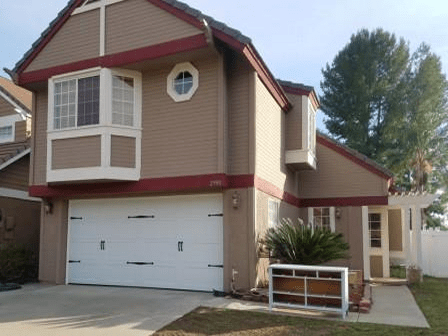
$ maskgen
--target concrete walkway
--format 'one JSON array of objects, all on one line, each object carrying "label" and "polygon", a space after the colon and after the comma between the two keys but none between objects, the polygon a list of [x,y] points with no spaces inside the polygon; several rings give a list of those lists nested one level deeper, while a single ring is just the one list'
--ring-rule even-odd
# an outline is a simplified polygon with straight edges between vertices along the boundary
[{"label": "concrete walkway", "polygon": [[[373,287],[373,297],[374,303],[369,314],[350,312],[344,321],[351,322],[361,322],[413,327],[426,328],[430,327],[425,317],[419,308],[407,286],[390,286],[378,285]],[[274,312],[283,313],[304,317],[312,317],[342,321],[340,315],[325,313],[315,311],[280,309],[274,309]],[[268,312],[268,306],[264,304],[257,304],[237,301],[235,302],[229,302],[225,307],[230,309],[249,310]]]},{"label": "concrete walkway", "polygon": [[357,321],[360,322],[376,323],[394,325],[426,328],[430,327],[425,317],[416,303],[412,294],[407,286],[389,286],[379,285],[373,287],[373,305],[369,314],[359,314]]},{"label": "concrete walkway", "polygon": [[[199,306],[259,311],[268,311],[268,305],[214,297],[209,293],[133,288],[90,286],[56,286],[36,284],[24,286],[21,290],[0,293],[0,336],[38,335],[53,336],[59,335],[70,336],[108,335],[107,336],[149,335]],[[374,304],[370,314],[350,313],[346,321],[376,323],[420,327],[430,327],[416,304],[407,286],[378,286],[373,289]],[[299,316],[328,318],[341,321],[341,316],[328,315],[313,311],[275,311],[292,314]]]}]

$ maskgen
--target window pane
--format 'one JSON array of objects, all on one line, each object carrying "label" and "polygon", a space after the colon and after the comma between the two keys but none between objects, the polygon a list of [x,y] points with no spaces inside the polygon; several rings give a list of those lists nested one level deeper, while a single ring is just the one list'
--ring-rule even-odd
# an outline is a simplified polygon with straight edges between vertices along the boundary
[{"label": "window pane", "polygon": [[174,81],[174,87],[176,92],[181,95],[189,92],[193,86],[193,77],[190,72],[186,71],[178,74]]},{"label": "window pane", "polygon": [[69,112],[73,115],[75,114],[76,106],[76,80],[70,80],[66,81],[55,83],[54,106],[54,117],[53,121],[54,125],[54,129],[58,129],[77,126],[69,124],[68,120]]},{"label": "window pane", "polygon": [[113,76],[113,80],[112,83],[113,87],[112,98],[112,123],[117,125],[134,126],[134,79],[120,76]]},{"label": "window pane", "polygon": [[4,141],[8,140],[12,138],[12,126],[6,126],[4,127],[0,127],[0,141]]},{"label": "window pane", "polygon": [[78,123],[77,126],[91,125],[95,125],[99,123],[99,76],[95,76],[93,77],[82,78],[78,80],[78,115],[77,119]]}]

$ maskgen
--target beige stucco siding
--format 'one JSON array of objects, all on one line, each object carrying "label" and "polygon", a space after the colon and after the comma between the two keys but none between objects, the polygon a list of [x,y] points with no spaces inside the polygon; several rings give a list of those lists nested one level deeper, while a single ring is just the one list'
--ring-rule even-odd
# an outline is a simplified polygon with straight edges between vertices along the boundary
[{"label": "beige stucco siding", "polygon": [[251,173],[249,166],[250,149],[249,146],[249,139],[251,135],[249,122],[250,116],[250,107],[251,91],[250,87],[251,79],[254,75],[253,71],[240,59],[236,57],[229,57],[227,66],[228,102],[228,136],[229,140],[228,153],[228,172],[231,174],[247,174]]},{"label": "beige stucco siding", "polygon": [[256,146],[255,159],[255,174],[259,177],[271,183],[277,187],[294,195],[298,195],[296,188],[295,173],[287,168],[285,164],[285,114],[278,105],[264,85],[257,76],[255,93],[256,97],[255,114],[255,142]]},{"label": "beige stucco siding", "polygon": [[303,100],[302,96],[289,94],[288,97],[293,107],[286,115],[286,121],[285,138],[286,136],[285,144],[286,150],[298,150],[302,149],[302,100]]},{"label": "beige stucco siding", "polygon": [[101,165],[101,136],[89,136],[85,137],[52,140],[52,169],[65,169],[72,168],[93,167],[97,167]]},{"label": "beige stucco siding", "polygon": [[100,30],[100,12],[99,9],[71,16],[67,21],[25,70],[26,72],[44,69],[83,60],[93,58],[99,56]]},{"label": "beige stucco siding", "polygon": [[202,33],[200,30],[185,22],[177,18],[173,15],[153,5],[146,0],[128,0],[108,6],[106,10],[106,54],[111,54],[139,48],[158,44],[195,35]]},{"label": "beige stucco siding", "polygon": [[219,107],[218,94],[221,83],[219,83],[220,59],[211,57],[192,63],[199,70],[199,86],[192,99],[184,102],[176,103],[167,93],[166,85],[167,77],[174,65],[157,70],[153,70],[143,73],[143,108],[142,123],[143,127],[142,140],[142,165],[141,178],[148,178],[173,176],[196,175],[218,173],[218,111]]},{"label": "beige stucco siding", "polygon": [[114,167],[135,168],[135,163],[136,139],[129,137],[111,135],[111,166]]},{"label": "beige stucco siding", "polygon": [[2,97],[0,95],[0,117],[2,117],[16,114],[18,112],[15,112],[14,107]]},{"label": "beige stucco siding", "polygon": [[47,104],[48,100],[48,94],[46,90],[40,91],[35,94],[35,109],[33,112],[33,119],[35,134],[31,135],[34,137],[34,141],[32,150],[34,159],[33,166],[34,164],[34,169],[32,172],[32,179],[34,185],[41,185],[46,183],[46,168],[47,148],[46,137],[48,108]]},{"label": "beige stucco siding", "polygon": [[7,167],[0,171],[0,187],[21,190],[26,191],[28,190],[29,168],[29,155],[26,156],[13,163]]},{"label": "beige stucco siding", "polygon": [[326,147],[318,143],[316,148],[317,160],[317,169],[314,171],[304,171],[299,173],[299,193],[302,198],[321,198],[344,197],[371,196],[387,196],[387,181],[357,164],[333,150]]},{"label": "beige stucco siding", "polygon": [[39,263],[39,281],[61,284],[65,283],[66,266],[67,244],[68,218],[68,201],[62,200],[53,200],[53,206],[52,213],[45,213],[44,209],[41,210],[40,246]]}]

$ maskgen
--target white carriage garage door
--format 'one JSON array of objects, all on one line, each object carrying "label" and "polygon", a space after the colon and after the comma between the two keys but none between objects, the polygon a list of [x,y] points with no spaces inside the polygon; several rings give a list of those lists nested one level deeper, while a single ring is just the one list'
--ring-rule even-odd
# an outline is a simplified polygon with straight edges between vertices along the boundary
[{"label": "white carriage garage door", "polygon": [[69,201],[69,228],[67,262],[67,283],[152,287],[210,291],[214,289],[223,291],[223,208],[221,195],[196,195],[194,196],[180,196],[113,199],[75,200]]}]

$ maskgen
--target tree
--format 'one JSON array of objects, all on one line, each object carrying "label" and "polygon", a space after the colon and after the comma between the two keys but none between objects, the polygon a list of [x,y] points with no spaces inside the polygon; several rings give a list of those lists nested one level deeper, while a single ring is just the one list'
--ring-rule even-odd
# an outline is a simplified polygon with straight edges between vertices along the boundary
[{"label": "tree", "polygon": [[[324,113],[328,116],[326,125],[331,134],[348,145],[384,165],[395,174],[395,186],[404,191],[433,192],[446,190],[448,185],[448,155],[447,82],[438,56],[432,53],[428,45],[422,44],[410,57],[408,45],[401,38],[398,43],[395,36],[378,29],[371,33],[364,29],[352,36],[351,40],[335,58],[331,67],[327,64],[321,85],[324,94],[321,98]],[[431,215],[427,223],[437,226],[440,222],[434,214],[441,214],[448,197],[442,197],[440,202],[426,212]]]},{"label": "tree", "polygon": [[394,35],[379,29],[372,32],[364,29],[351,37],[350,41],[336,56],[331,66],[327,64],[322,72],[324,77],[321,86],[323,93],[321,100],[322,110],[328,117],[325,123],[328,130],[332,135],[354,149],[372,158],[376,158],[383,147],[382,137],[388,117],[401,107],[400,100],[400,93],[403,89],[402,80],[406,73],[409,61],[409,48],[403,39],[397,40]]}]

